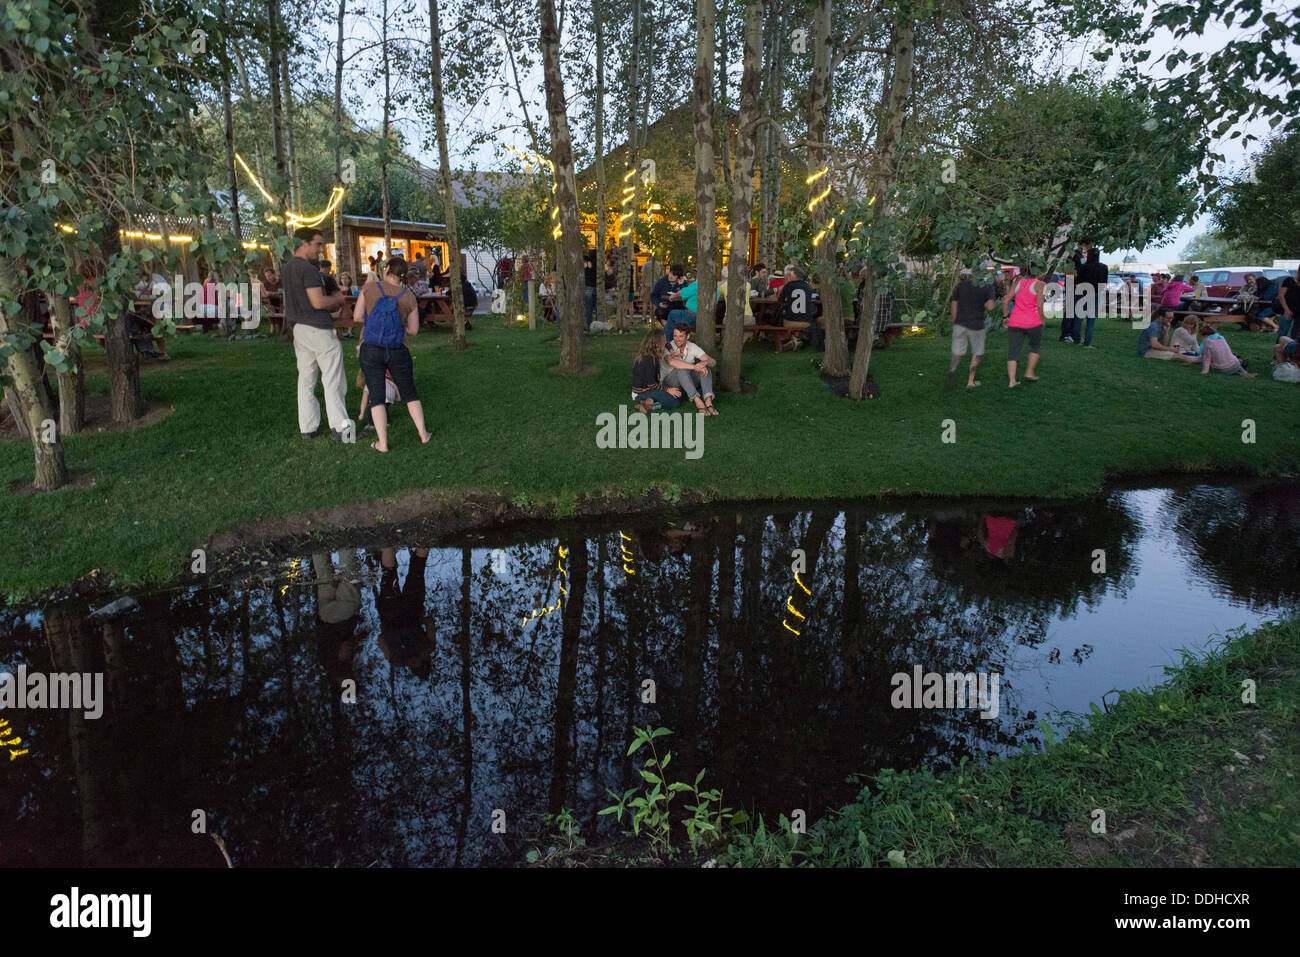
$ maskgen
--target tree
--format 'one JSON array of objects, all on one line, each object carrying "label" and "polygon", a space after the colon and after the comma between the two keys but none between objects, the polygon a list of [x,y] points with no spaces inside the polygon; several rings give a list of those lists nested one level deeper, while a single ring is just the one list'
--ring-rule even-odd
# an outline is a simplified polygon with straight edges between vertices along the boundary
[{"label": "tree", "polygon": [[[68,369],[74,340],[103,329],[108,360],[111,415],[115,422],[129,422],[141,414],[138,368],[127,333],[128,298],[142,259],[168,268],[180,262],[175,244],[136,251],[122,245],[121,224],[133,218],[170,217],[200,222],[215,206],[214,197],[198,187],[203,171],[189,118],[195,109],[196,70],[189,57],[202,55],[190,31],[199,27],[127,5],[69,3],[64,9],[43,0],[23,0],[10,5],[4,15],[17,27],[0,38],[0,65],[6,97],[0,101],[0,206],[7,211],[0,257],[0,357],[25,421],[39,426],[33,433],[37,489],[56,488],[65,478],[61,442],[42,425],[54,418],[41,367],[31,350],[35,332],[21,312],[37,293],[65,302],[73,292],[71,256],[94,262],[99,311],[64,321],[56,308],[61,333],[54,343],[40,343],[46,362],[58,372]],[[230,237],[209,229],[196,232],[189,251],[215,264],[232,256]],[[198,20],[208,35],[221,35],[219,22]]]},{"label": "tree", "polygon": [[541,41],[547,110],[549,117],[556,206],[561,229],[563,261],[557,263],[557,272],[563,290],[559,372],[576,376],[582,369],[582,329],[585,324],[583,295],[582,240],[579,224],[573,158],[559,53],[559,34],[556,26],[554,0],[539,0],[541,19]]},{"label": "tree", "polygon": [[695,160],[695,209],[697,229],[697,339],[705,352],[713,353],[715,341],[716,264],[717,240],[714,159],[713,97],[714,71],[715,0],[696,0],[697,49],[692,102]]},{"label": "tree", "polygon": [[760,50],[762,26],[763,0],[751,0],[745,20],[742,57],[743,65],[740,93],[740,107],[732,176],[733,194],[731,205],[731,254],[728,264],[727,297],[727,315],[734,318],[725,325],[720,385],[725,391],[740,392],[740,375],[743,340],[743,319],[745,302],[748,292],[742,269],[743,258],[735,251],[747,248],[753,205],[753,172],[756,138],[760,116],[759,93]]},{"label": "tree", "polygon": [[464,294],[461,282],[460,247],[457,234],[456,212],[449,156],[442,82],[442,61],[439,17],[437,0],[429,0],[429,14],[431,37],[431,69],[436,133],[439,151],[444,200],[444,219],[447,231],[450,286],[454,320],[454,327],[451,348],[459,350],[466,348]]},{"label": "tree", "polygon": [[1211,266],[1218,265],[1228,265],[1253,264],[1265,267],[1272,255],[1247,246],[1242,242],[1228,236],[1223,230],[1212,230],[1194,236],[1184,247],[1181,253],[1181,261],[1189,263],[1202,262]]},{"label": "tree", "polygon": [[1270,138],[1252,159],[1250,169],[1228,180],[1214,212],[1214,219],[1221,237],[1230,237],[1235,247],[1261,250],[1270,258],[1289,259],[1300,258],[1300,130]]}]

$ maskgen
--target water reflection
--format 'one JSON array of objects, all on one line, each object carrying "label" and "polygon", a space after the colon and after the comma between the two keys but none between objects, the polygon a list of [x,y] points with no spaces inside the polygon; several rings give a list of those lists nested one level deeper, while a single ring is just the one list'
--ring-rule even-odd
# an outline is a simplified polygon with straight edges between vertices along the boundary
[{"label": "water reflection", "polygon": [[[592,829],[606,790],[639,780],[626,750],[633,726],[650,723],[672,728],[671,748],[683,779],[703,768],[731,805],[774,815],[804,807],[813,818],[856,792],[845,776],[1013,748],[1031,739],[1047,706],[1082,708],[1108,690],[1151,681],[1172,648],[1219,626],[1257,620],[1297,595],[1295,485],[1115,492],[1068,505],[885,510],[855,506],[774,514],[747,509],[692,512],[672,521],[570,526],[513,540],[504,533],[409,546],[308,551],[238,580],[145,595],[137,612],[107,623],[90,623],[85,602],[0,613],[0,668],[105,672],[106,715],[92,722],[79,711],[8,712],[33,744],[32,753],[1,768],[0,813],[19,826],[0,829],[0,864],[224,865],[213,840],[193,830],[194,811],[203,810],[239,865],[469,865],[515,860],[544,813],[568,806]],[[895,709],[890,702],[892,674],[926,670],[1001,673],[1000,714],[984,721],[973,710]],[[1202,626],[1194,635],[1163,628],[1167,602]],[[497,811],[504,812],[505,833],[492,830]]]}]

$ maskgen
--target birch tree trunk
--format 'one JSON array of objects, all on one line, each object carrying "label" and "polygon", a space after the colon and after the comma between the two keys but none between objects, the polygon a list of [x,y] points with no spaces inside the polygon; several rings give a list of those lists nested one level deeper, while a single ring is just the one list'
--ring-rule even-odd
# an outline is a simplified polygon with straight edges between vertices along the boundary
[{"label": "birch tree trunk", "polygon": [[727,0],[722,0],[720,16],[720,45],[721,64],[718,70],[718,90],[717,99],[722,118],[720,132],[715,121],[715,127],[721,146],[721,162],[724,186],[729,189],[733,186],[730,151],[729,80],[728,74],[729,58],[729,32],[728,13],[729,5]]},{"label": "birch tree trunk", "polygon": [[558,372],[576,376],[582,369],[582,333],[585,323],[583,292],[582,243],[578,214],[572,150],[559,53],[559,35],[556,28],[554,0],[539,0],[545,93],[550,125],[553,164],[556,187],[554,197],[560,220],[563,261],[557,263],[557,272],[563,287],[563,303],[560,333],[560,358]]},{"label": "birch tree trunk", "polygon": [[382,38],[381,47],[384,83],[384,90],[382,124],[382,142],[380,158],[380,175],[382,214],[384,233],[384,244],[383,257],[385,265],[391,257],[392,241],[392,233],[389,203],[388,173],[391,106],[391,64],[387,40],[388,32],[388,0],[383,0],[382,9]]},{"label": "birch tree trunk", "polygon": [[283,100],[285,134],[289,180],[290,205],[301,214],[302,208],[299,173],[296,152],[295,130],[292,89],[290,81],[287,52],[282,47],[280,54],[281,88]]},{"label": "birch tree trunk", "polygon": [[[333,126],[334,148],[334,187],[342,187],[341,145],[342,141],[342,95],[344,27],[347,0],[339,0],[335,59]],[[333,214],[333,233],[337,257],[340,261],[335,266],[336,275],[346,271],[356,279],[360,273],[358,265],[351,260],[351,247],[345,252],[343,248],[342,225],[342,201],[335,206]]]},{"label": "birch tree trunk", "polygon": [[[868,236],[873,235],[875,222],[892,212],[890,200],[898,168],[898,151],[911,90],[914,55],[914,21],[909,19],[903,26],[895,28],[891,41],[889,57],[892,67],[892,74],[883,117],[878,130],[873,159],[872,193],[876,199],[867,218]],[[869,259],[864,271],[865,283],[862,302],[863,317],[860,326],[849,387],[849,398],[860,399],[865,398],[865,387],[872,350],[875,315],[875,274]]]},{"label": "birch tree trunk", "polygon": [[456,214],[445,117],[445,107],[442,80],[442,64],[438,0],[429,0],[429,12],[431,36],[431,62],[435,123],[440,159],[442,184],[445,198],[444,213],[448,246],[448,272],[454,321],[453,337],[449,348],[455,350],[466,349],[465,325],[466,321],[464,294],[461,281],[461,257],[456,224]]},{"label": "birch tree trunk", "polygon": [[713,354],[715,346],[715,321],[717,236],[715,194],[713,107],[715,0],[696,0],[697,30],[697,50],[693,97],[697,246],[697,282],[698,286],[696,339],[704,352]]},{"label": "birch tree trunk", "polygon": [[[255,104],[241,45],[233,42],[234,59],[244,101],[250,111],[255,110]],[[266,183],[264,156],[260,139],[254,140],[254,150],[255,170],[259,181]]]},{"label": "birch tree trunk", "polygon": [[736,249],[747,249],[753,202],[753,170],[755,150],[755,132],[760,114],[758,98],[763,6],[762,0],[751,0],[746,16],[743,46],[743,65],[736,144],[733,167],[733,197],[731,207],[731,240],[733,253],[729,259],[727,279],[727,315],[734,318],[725,325],[720,385],[724,391],[739,392],[744,325],[743,320],[748,288],[742,270],[743,257],[735,254]]},{"label": "birch tree trunk", "polygon": [[58,430],[60,435],[70,435],[80,433],[84,427],[85,386],[80,343],[73,336],[70,303],[66,296],[55,290],[46,294],[50,307],[52,329],[56,343],[68,358],[68,371],[57,372],[59,409],[59,421]]},{"label": "birch tree trunk", "polygon": [[[600,8],[601,0],[592,0],[592,14],[595,51],[596,84],[594,110],[594,124],[596,167],[596,240],[598,267],[603,261],[607,248],[607,180],[604,144],[604,49],[602,12]],[[604,322],[608,322],[603,285],[603,271],[598,268],[597,317]],[[626,292],[619,293],[620,283],[616,287],[616,300],[614,306],[617,325],[620,330],[624,327]],[[617,260],[616,275],[620,277],[625,270],[624,264]]]},{"label": "birch tree trunk", "polygon": [[287,183],[283,134],[281,75],[279,68],[280,45],[279,0],[267,0],[269,35],[267,73],[270,89],[274,167],[277,180],[274,189],[277,200],[277,213],[281,216],[282,226],[287,230],[287,224],[284,220],[285,206],[285,190]]},{"label": "birch tree trunk", "polygon": [[[230,197],[230,220],[232,237],[236,254],[242,254],[242,228],[240,216],[238,182],[234,156],[233,113],[230,76],[223,72],[221,87],[223,115],[225,159]],[[233,316],[221,320],[222,331],[232,337],[237,329],[237,323]],[[222,0],[220,8],[220,17],[223,33],[228,36],[227,0]],[[241,281],[247,277],[241,276],[230,277],[236,281]]]},{"label": "birch tree trunk", "polygon": [[[822,369],[825,374],[840,377],[849,374],[849,361],[840,295],[835,268],[836,240],[830,224],[834,221],[832,199],[829,195],[814,209],[813,224],[814,234],[823,237],[814,245],[813,256],[814,278],[821,295],[825,333],[825,352]],[[814,68],[810,79],[808,129],[808,159],[810,175],[826,168],[826,174],[813,186],[818,192],[831,186],[830,156],[827,141],[827,112],[830,94],[830,32],[833,0],[818,0],[814,24]]]},{"label": "birch tree trunk", "polygon": [[[17,402],[22,424],[26,426],[27,436],[32,443],[34,456],[34,486],[39,492],[58,489],[68,481],[60,430],[55,428],[52,437],[45,423],[54,421],[54,410],[38,364],[30,347],[11,352],[6,363],[6,371],[11,384],[5,391]],[[0,308],[0,335],[15,335],[25,332],[25,312],[11,314]],[[19,289],[19,274],[12,259],[0,259],[0,289],[12,291]]]},{"label": "birch tree trunk", "polygon": [[[633,190],[625,212],[620,214],[617,241],[618,247],[616,285],[616,297],[620,306],[627,302],[631,283],[630,269],[635,267],[635,250],[634,245],[638,205],[641,195],[639,169],[639,134],[637,118],[640,101],[640,54],[642,26],[642,0],[632,0],[632,32],[628,68],[629,99],[628,104],[628,151],[627,168],[622,186]],[[617,314],[617,328],[621,332],[626,328],[627,318],[624,309],[620,308]]]}]

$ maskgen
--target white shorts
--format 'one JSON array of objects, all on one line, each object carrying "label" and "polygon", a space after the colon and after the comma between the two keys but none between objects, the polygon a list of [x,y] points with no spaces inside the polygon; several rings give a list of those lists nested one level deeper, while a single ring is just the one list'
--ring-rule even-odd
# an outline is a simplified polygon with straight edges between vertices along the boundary
[{"label": "white shorts", "polygon": [[985,347],[986,329],[975,330],[959,325],[953,324],[952,354],[958,356],[964,355],[967,350],[967,343],[969,343],[972,356],[983,356]]}]

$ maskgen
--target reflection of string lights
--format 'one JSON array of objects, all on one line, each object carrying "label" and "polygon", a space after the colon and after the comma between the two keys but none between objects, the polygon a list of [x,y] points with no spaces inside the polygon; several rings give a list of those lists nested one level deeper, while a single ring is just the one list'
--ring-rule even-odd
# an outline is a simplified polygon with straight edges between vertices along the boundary
[{"label": "reflection of string lights", "polygon": [[[8,735],[12,734],[16,736],[6,740],[0,740],[0,746],[13,746],[21,745],[22,741],[21,737],[17,737],[15,732],[7,719],[0,718],[0,739],[4,739]],[[30,749],[14,750],[14,747],[10,747],[10,761],[15,760],[18,756],[28,753]]]},{"label": "reflection of string lights", "polygon": [[635,564],[635,557],[624,542],[630,542],[631,538],[620,531],[620,546],[622,554],[623,566],[625,577],[636,575],[635,568],[628,567]]},{"label": "reflection of string lights", "polygon": [[558,549],[557,567],[560,573],[562,583],[559,587],[561,598],[556,601],[554,605],[538,609],[534,609],[529,616],[523,619],[520,627],[526,627],[530,621],[560,609],[562,605],[562,598],[568,595],[568,591],[563,583],[567,581],[567,572],[563,564],[563,559],[567,558],[568,550],[561,545]]},{"label": "reflection of string lights", "polygon": [[[798,618],[801,623],[806,620],[806,616],[799,612],[792,604],[793,598],[793,593],[787,597],[785,611],[792,613]],[[811,591],[803,583],[800,579],[798,572],[795,572],[795,583],[803,590],[806,595],[811,596]],[[795,628],[783,617],[782,623],[784,627],[798,637],[802,633]]]}]

